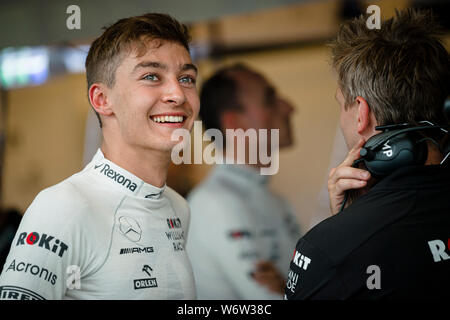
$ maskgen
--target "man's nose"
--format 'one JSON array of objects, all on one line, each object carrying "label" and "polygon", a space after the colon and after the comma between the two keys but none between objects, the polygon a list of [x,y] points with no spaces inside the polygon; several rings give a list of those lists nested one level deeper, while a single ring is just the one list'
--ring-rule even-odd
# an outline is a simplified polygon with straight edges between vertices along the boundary
[{"label": "man's nose", "polygon": [[279,101],[280,107],[285,114],[288,115],[294,112],[296,109],[293,104],[292,104],[285,99],[283,98],[279,98]]},{"label": "man's nose", "polygon": [[186,101],[186,97],[184,92],[178,80],[179,79],[170,79],[172,80],[168,80],[164,86],[164,90],[162,98],[163,102],[171,104],[176,105],[176,106],[181,105]]}]

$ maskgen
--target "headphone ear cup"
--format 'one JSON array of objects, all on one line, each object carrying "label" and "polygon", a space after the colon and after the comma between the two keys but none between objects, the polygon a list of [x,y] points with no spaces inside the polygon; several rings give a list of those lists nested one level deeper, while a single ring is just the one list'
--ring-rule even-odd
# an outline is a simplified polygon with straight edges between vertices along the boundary
[{"label": "headphone ear cup", "polygon": [[[395,136],[387,141],[383,144],[378,146],[370,151],[370,157],[364,159],[364,163],[367,169],[375,176],[382,177],[390,174],[401,167],[413,165],[423,165],[427,159],[428,153],[428,147],[426,141],[417,142],[424,138],[415,132],[408,132]],[[395,135],[396,129],[382,134],[387,138],[391,135]],[[365,145],[365,148],[368,144],[370,147],[374,145],[370,138]]]}]

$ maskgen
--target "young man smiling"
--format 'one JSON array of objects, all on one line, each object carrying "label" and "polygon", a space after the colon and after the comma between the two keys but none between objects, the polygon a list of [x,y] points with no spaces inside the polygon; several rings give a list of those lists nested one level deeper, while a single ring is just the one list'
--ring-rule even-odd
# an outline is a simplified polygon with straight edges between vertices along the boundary
[{"label": "young man smiling", "polygon": [[165,184],[172,148],[178,141],[171,141],[171,133],[177,128],[191,129],[199,110],[199,100],[195,83],[197,71],[190,58],[187,28],[171,17],[163,14],[146,14],[142,16],[122,19],[106,29],[102,35],[92,43],[86,62],[86,69],[89,99],[102,127],[103,142],[93,159],[82,171],[40,193],[26,212],[14,240],[0,280],[0,299],[195,299],[194,283],[190,262],[184,250],[184,242],[189,221],[189,209],[184,199]]}]

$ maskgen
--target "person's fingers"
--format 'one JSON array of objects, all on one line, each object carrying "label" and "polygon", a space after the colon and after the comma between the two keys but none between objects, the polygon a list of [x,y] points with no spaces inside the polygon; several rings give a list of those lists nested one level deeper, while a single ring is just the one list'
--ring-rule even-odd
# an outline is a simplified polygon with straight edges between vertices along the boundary
[{"label": "person's fingers", "polygon": [[256,264],[256,270],[264,271],[265,270],[276,270],[272,262],[263,260],[262,261],[258,261]]},{"label": "person's fingers", "polygon": [[362,180],[348,179],[341,179],[336,183],[335,192],[339,194],[351,189],[359,189],[364,187],[367,185],[367,181]]},{"label": "person's fingers", "polygon": [[365,140],[362,136],[360,139],[355,145],[349,152],[347,156],[341,164],[340,166],[352,166],[353,162],[358,159],[360,158],[360,151],[361,149],[364,145],[366,141]]},{"label": "person's fingers", "polygon": [[276,292],[282,292],[284,288],[285,284],[285,280],[275,272],[255,272],[254,274],[254,278],[256,282],[257,282],[261,285],[266,287],[270,290]]},{"label": "person's fingers", "polygon": [[350,167],[340,167],[335,170],[335,171],[333,175],[329,178],[329,184],[333,185],[337,183],[340,179],[349,179],[366,180],[366,181],[370,179],[370,173],[366,170]]}]

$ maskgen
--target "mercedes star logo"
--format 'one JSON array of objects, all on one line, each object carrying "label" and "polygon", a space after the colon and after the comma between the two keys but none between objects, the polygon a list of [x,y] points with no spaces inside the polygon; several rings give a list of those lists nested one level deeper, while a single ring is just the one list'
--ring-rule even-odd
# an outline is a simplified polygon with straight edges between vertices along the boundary
[{"label": "mercedes star logo", "polygon": [[138,242],[141,238],[142,231],[140,226],[138,222],[133,218],[124,216],[121,216],[119,219],[120,226],[119,228],[123,235],[130,240],[134,242]]}]

